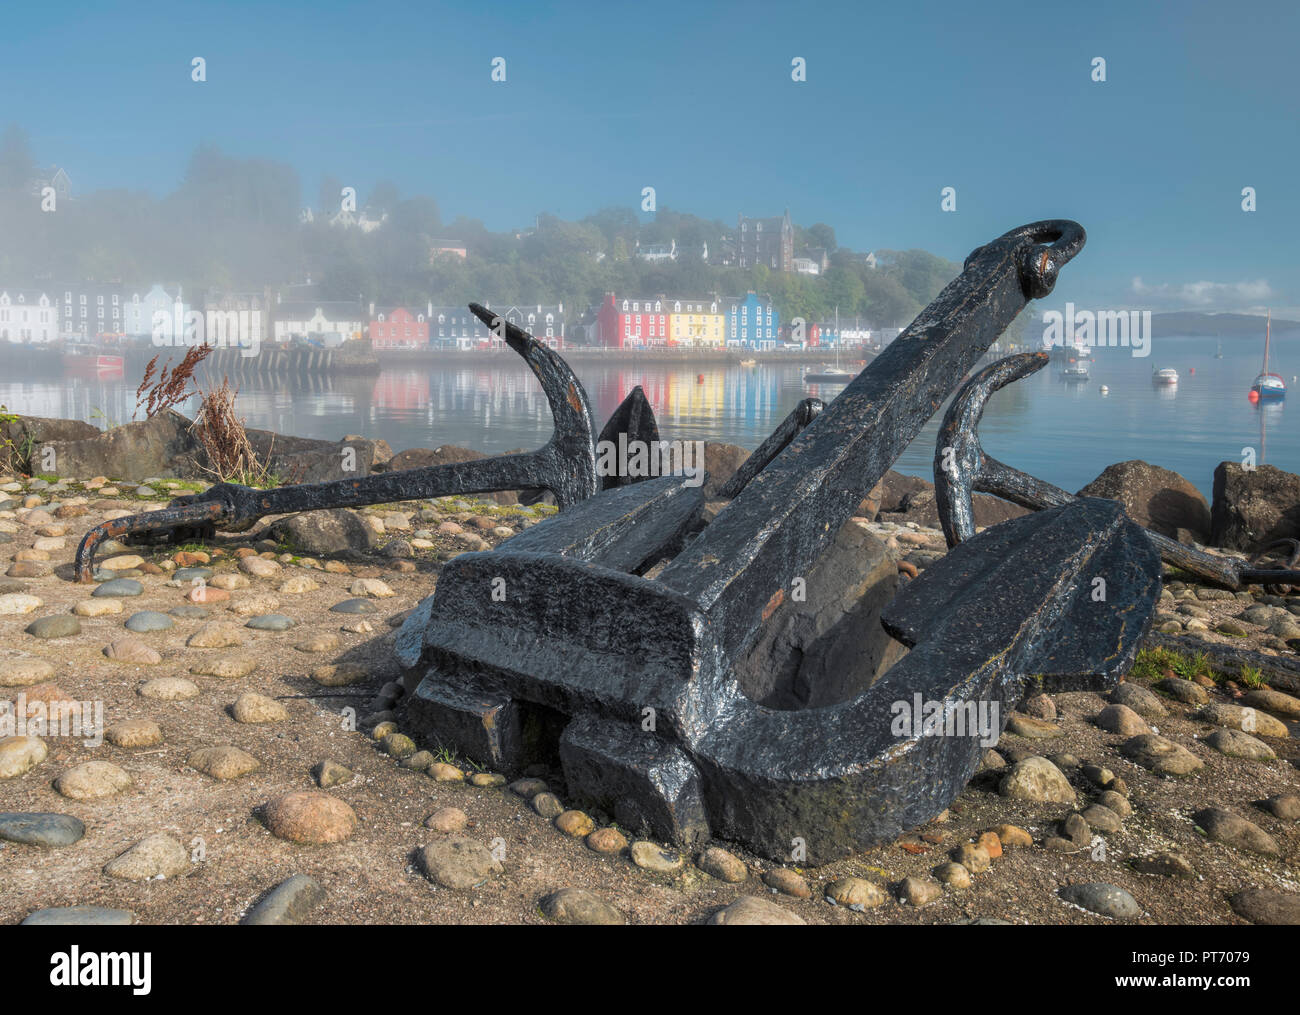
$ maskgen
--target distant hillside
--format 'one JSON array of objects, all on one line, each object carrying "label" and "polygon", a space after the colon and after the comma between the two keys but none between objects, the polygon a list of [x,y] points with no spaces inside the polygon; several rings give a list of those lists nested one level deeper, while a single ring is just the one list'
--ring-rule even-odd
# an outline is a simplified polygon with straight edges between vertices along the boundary
[{"label": "distant hillside", "polygon": [[[1173,312],[1152,314],[1152,332],[1155,337],[1208,337],[1259,339],[1264,333],[1266,320],[1264,316],[1225,313],[1215,314],[1196,312]],[[1300,331],[1300,322],[1273,318],[1272,323],[1273,334],[1279,334]]]}]

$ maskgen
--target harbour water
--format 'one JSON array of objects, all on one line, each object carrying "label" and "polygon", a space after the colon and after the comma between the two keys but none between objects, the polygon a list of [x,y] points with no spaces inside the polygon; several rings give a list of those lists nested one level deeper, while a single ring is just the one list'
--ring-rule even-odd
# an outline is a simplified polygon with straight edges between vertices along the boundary
[{"label": "harbour water", "polygon": [[[1183,474],[1210,498],[1214,466],[1225,460],[1240,462],[1251,448],[1256,461],[1300,473],[1300,386],[1291,382],[1300,369],[1300,334],[1273,335],[1273,369],[1285,377],[1295,404],[1252,405],[1246,394],[1260,367],[1263,342],[1225,341],[1221,360],[1213,338],[1157,338],[1149,358],[1134,357],[1127,348],[1096,348],[1088,382],[1062,380],[1057,362],[993,396],[980,430],[987,453],[1073,492],[1112,463],[1137,457]],[[394,450],[455,444],[495,453],[540,446],[552,431],[548,409],[536,380],[517,358],[505,354],[499,360],[384,369],[378,376],[331,376],[245,380],[236,403],[248,425],[299,436],[333,439],[353,433],[386,440]],[[664,439],[702,439],[755,447],[804,396],[835,397],[841,385],[804,385],[801,364],[655,366],[579,363],[575,368],[602,423],[634,385],[643,385],[655,410]],[[0,379],[0,401],[10,412],[87,420],[100,426],[131,421],[138,377],[114,379],[57,375],[23,378],[12,375]],[[930,477],[939,411],[895,466],[902,472]],[[1169,365],[1181,378],[1173,389],[1152,384],[1151,370]],[[191,416],[196,406],[192,400],[178,408]]]}]

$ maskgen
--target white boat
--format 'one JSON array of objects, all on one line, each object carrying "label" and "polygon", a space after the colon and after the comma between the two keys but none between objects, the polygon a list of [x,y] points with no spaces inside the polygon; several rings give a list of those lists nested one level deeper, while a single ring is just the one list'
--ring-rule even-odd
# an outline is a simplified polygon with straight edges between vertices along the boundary
[{"label": "white boat", "polygon": [[1153,371],[1152,378],[1154,384],[1172,386],[1178,384],[1179,378],[1176,369],[1167,367]]}]

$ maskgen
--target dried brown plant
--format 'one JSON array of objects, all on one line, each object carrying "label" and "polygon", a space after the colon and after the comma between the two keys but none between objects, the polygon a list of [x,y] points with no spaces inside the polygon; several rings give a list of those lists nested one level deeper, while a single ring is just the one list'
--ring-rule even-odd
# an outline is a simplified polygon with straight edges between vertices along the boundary
[{"label": "dried brown plant", "polygon": [[212,346],[205,343],[189,348],[181,362],[174,368],[170,368],[170,358],[154,378],[159,356],[150,360],[137,391],[137,402],[133,419],[143,406],[147,420],[164,410],[170,409],[183,402],[192,395],[191,384],[197,389],[197,383],[192,371],[212,352]]},{"label": "dried brown plant", "polygon": [[234,404],[238,392],[230,386],[228,377],[223,377],[222,385],[201,392],[201,404],[191,428],[205,451],[207,459],[205,470],[215,476],[219,482],[234,482],[242,485],[265,486],[274,481],[267,463],[261,463],[249,440],[243,419],[236,414]]}]

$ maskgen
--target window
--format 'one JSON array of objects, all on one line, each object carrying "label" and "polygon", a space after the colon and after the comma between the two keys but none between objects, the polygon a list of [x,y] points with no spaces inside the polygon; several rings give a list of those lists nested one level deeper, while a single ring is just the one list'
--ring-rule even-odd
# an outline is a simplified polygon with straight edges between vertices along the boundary
[{"label": "window", "polygon": [[80,305],[84,307],[87,305],[87,298],[83,293],[80,297]]}]

